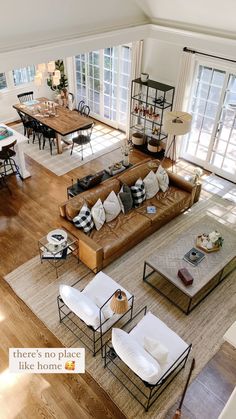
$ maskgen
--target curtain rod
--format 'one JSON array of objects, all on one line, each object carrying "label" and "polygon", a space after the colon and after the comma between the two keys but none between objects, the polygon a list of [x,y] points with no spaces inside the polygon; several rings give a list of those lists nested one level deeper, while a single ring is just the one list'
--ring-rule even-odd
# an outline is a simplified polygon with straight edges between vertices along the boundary
[{"label": "curtain rod", "polygon": [[236,61],[231,59],[225,58],[218,56],[205,53],[189,49],[190,48],[185,47],[184,46],[183,51],[186,52],[194,54],[198,54],[209,57],[216,58],[221,60],[228,61],[234,63],[236,63]]}]

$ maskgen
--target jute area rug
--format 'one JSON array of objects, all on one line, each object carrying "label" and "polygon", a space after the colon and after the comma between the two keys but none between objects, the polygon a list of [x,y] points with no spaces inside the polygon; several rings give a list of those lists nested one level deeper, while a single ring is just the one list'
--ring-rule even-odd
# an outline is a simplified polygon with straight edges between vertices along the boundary
[{"label": "jute area rug", "polygon": [[[206,214],[220,221],[219,217],[213,214],[222,212],[225,206],[233,205],[216,196],[208,200],[194,205],[190,210],[176,218],[136,246],[105,269],[105,272],[135,295],[135,304],[137,312],[142,306],[147,305],[149,310],[163,321],[187,342],[194,344],[188,366],[193,355],[196,360],[196,366],[192,379],[198,374],[213,355],[217,352],[223,341],[222,337],[227,329],[236,319],[236,301],[235,297],[236,289],[235,272],[231,273],[202,303],[187,316],[142,281],[142,272],[144,259],[156,250],[171,237],[175,238],[199,219]],[[77,264],[74,258],[68,259],[61,269],[61,276],[57,279],[53,268],[47,263],[40,264],[38,255],[8,275],[5,279],[17,294],[58,338],[66,346],[82,347],[80,340],[75,342],[75,337],[63,324],[59,324],[56,300],[60,284],[73,284],[83,275],[87,273],[86,282],[94,276],[82,263]],[[95,358],[86,350],[86,369],[106,391],[129,419],[145,417],[143,408],[139,404],[113,376],[109,371],[103,368],[103,363],[99,353]],[[176,401],[180,395],[189,369],[185,368],[173,381],[145,416],[149,418],[165,418],[168,410]],[[236,231],[236,223],[230,226]]]},{"label": "jute area rug", "polygon": [[[33,144],[31,138],[29,143],[24,143],[24,153],[43,166],[55,174],[61,176],[68,172],[81,166],[95,159],[119,148],[121,145],[124,134],[118,131],[111,129],[113,135],[103,133],[100,129],[102,125],[98,124],[98,128],[95,124],[92,139],[93,155],[89,145],[84,146],[84,158],[82,161],[81,158],[80,147],[75,147],[71,156],[70,154],[71,150],[70,146],[64,148],[62,154],[57,154],[56,145],[53,149],[53,154],[50,156],[49,143],[50,142],[46,141],[44,150],[39,148],[37,141]],[[22,134],[24,133],[23,124],[18,124],[11,127]]]}]

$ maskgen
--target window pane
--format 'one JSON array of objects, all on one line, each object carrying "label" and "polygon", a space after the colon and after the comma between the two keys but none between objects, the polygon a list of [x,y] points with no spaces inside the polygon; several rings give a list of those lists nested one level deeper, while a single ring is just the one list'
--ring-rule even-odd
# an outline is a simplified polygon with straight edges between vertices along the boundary
[{"label": "window pane", "polygon": [[7,88],[7,85],[5,73],[0,73],[0,90],[3,89]]},{"label": "window pane", "polygon": [[15,86],[22,84],[28,83],[33,81],[34,80],[35,72],[35,66],[33,65],[23,68],[19,69],[16,69],[12,71],[13,75],[13,78]]}]

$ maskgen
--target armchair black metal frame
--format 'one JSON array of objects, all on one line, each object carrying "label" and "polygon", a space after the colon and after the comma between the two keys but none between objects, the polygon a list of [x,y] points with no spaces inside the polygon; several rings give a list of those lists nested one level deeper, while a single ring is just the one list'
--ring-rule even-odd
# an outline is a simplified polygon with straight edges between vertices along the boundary
[{"label": "armchair black metal frame", "polygon": [[[128,391],[144,408],[147,412],[149,409],[162,393],[165,389],[173,380],[180,371],[184,368],[191,350],[192,344],[189,345],[186,349],[159,379],[157,383],[153,385],[144,381],[127,366],[116,353],[112,345],[111,340],[105,344],[105,351],[104,368],[108,368],[109,370]],[[140,310],[140,311],[135,314],[129,324],[130,325],[143,311],[145,316],[147,311],[147,305]],[[137,325],[135,325],[128,331],[130,331]],[[129,383],[131,387],[127,387]],[[128,375],[125,369],[128,370]],[[122,329],[125,328],[126,324]]]},{"label": "armchair black metal frame", "polygon": [[[63,323],[76,337],[78,339],[92,352],[94,357],[100,350],[102,357],[104,357],[104,353],[103,349],[106,343],[104,340],[104,336],[116,325],[130,312],[130,317],[125,324],[131,321],[133,317],[133,312],[134,298],[133,294],[128,300],[128,302],[131,302],[127,311],[113,323],[111,325],[108,329],[103,332],[103,326],[111,319],[107,319],[102,322],[102,310],[107,303],[112,299],[117,290],[105,301],[105,303],[99,308],[99,325],[95,330],[92,326],[88,326],[86,323],[70,310],[68,306],[64,303],[60,295],[57,298],[58,309],[59,313],[59,317],[60,323]],[[88,333],[84,330],[71,318],[75,318],[79,320],[82,324],[86,326]],[[81,338],[81,333],[78,332],[82,332],[82,337],[86,336],[89,343],[85,342],[85,340]],[[65,319],[71,322],[71,327],[64,321]],[[75,326],[75,330],[71,329]],[[96,338],[96,333],[99,335]],[[66,308],[67,312],[64,312]]]},{"label": "armchair black metal frame", "polygon": [[[93,128],[95,124],[94,122],[90,124],[80,129],[82,130],[78,130],[78,136],[72,138],[72,145],[71,152],[70,154],[72,155],[74,147],[74,144],[76,144],[82,148],[80,148],[81,154],[81,158],[83,161],[83,146],[89,144],[91,149],[92,155],[93,153],[93,151],[91,143],[91,139]],[[87,130],[87,134],[82,133]]]},{"label": "armchair black metal frame", "polygon": [[33,93],[33,91],[27,91],[29,92],[25,92],[17,95],[18,98],[21,103],[28,101],[33,100],[34,91]]}]

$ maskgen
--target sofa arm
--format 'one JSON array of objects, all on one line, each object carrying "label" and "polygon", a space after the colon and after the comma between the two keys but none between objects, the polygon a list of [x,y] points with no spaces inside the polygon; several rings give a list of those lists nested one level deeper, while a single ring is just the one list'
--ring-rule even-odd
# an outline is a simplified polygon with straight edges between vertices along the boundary
[{"label": "sofa arm", "polygon": [[62,220],[61,226],[67,230],[78,239],[79,258],[81,262],[82,262],[92,270],[96,273],[102,269],[103,265],[103,248],[88,236],[82,231],[73,226],[69,221],[64,222],[64,224]]},{"label": "sofa arm", "polygon": [[167,171],[169,178],[171,184],[180,188],[190,193],[191,195],[191,207],[193,204],[195,199],[196,189],[196,184],[194,184],[186,180],[182,177],[176,174]]}]

